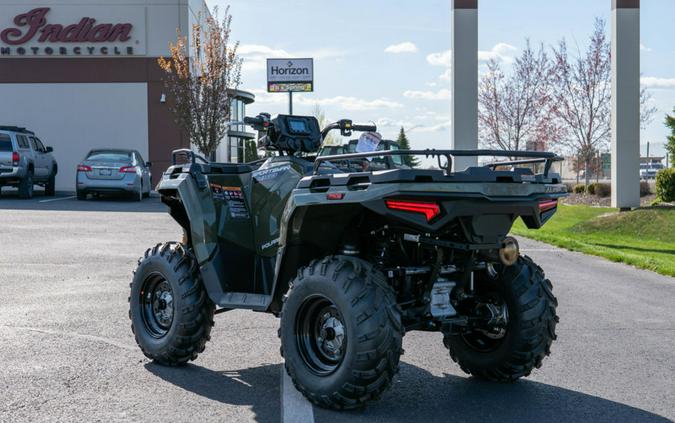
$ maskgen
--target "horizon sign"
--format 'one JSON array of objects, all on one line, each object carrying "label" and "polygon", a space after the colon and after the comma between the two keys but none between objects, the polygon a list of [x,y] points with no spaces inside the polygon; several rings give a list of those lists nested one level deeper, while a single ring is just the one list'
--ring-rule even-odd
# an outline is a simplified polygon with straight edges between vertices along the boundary
[{"label": "horizon sign", "polygon": [[268,92],[272,92],[276,93],[283,92],[312,92],[314,87],[313,84],[313,58],[302,58],[300,59],[267,59],[267,74]]}]

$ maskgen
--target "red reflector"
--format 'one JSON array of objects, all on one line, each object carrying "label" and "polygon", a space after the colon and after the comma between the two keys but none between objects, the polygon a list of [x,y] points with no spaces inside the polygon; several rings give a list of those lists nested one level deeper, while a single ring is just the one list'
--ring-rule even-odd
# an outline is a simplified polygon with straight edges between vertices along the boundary
[{"label": "red reflector", "polygon": [[81,164],[79,166],[78,164],[77,171],[80,172],[91,172],[92,170],[92,168],[90,166]]},{"label": "red reflector", "polygon": [[437,203],[411,201],[391,200],[386,200],[386,205],[389,209],[413,212],[424,214],[428,222],[440,214],[440,207]]},{"label": "red reflector", "polygon": [[20,160],[20,156],[19,156],[18,152],[13,152],[12,155],[12,161],[14,166],[18,166]]},{"label": "red reflector", "polygon": [[326,195],[326,199],[329,200],[341,200],[344,198],[345,194],[343,193],[329,193]]},{"label": "red reflector", "polygon": [[543,212],[556,208],[558,203],[558,202],[557,198],[556,200],[547,200],[539,202],[539,208],[540,212]]}]

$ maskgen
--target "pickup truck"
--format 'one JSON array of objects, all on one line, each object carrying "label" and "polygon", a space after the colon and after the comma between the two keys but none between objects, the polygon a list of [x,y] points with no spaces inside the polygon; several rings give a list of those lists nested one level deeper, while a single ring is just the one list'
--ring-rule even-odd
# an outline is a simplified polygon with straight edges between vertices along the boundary
[{"label": "pickup truck", "polygon": [[50,196],[55,195],[55,177],[58,171],[58,166],[52,154],[52,147],[45,147],[35,133],[24,128],[13,126],[0,126],[0,189],[4,186],[18,187],[19,198],[32,198],[34,185],[39,185],[45,187],[45,195]]}]

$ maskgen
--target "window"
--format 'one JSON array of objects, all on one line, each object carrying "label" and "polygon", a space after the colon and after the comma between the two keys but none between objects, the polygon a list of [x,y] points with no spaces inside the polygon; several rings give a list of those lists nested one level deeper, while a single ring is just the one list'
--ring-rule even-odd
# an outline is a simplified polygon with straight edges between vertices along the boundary
[{"label": "window", "polygon": [[28,149],[29,147],[28,141],[26,137],[24,136],[17,136],[17,142],[20,149]]},{"label": "window", "polygon": [[129,162],[131,159],[131,154],[132,153],[128,152],[109,150],[94,150],[87,156],[86,160],[90,161],[113,162]]},{"label": "window", "polygon": [[[29,138],[31,146],[31,147],[34,151],[38,152],[41,151],[35,139],[36,138],[31,137]],[[20,137],[24,137],[22,136],[17,136]]]},{"label": "window", "polygon": [[6,134],[0,134],[0,152],[9,152],[13,151],[12,145],[10,137]]},{"label": "window", "polygon": [[41,141],[37,138],[35,138],[35,142],[40,152],[45,152],[46,150],[44,146]]}]

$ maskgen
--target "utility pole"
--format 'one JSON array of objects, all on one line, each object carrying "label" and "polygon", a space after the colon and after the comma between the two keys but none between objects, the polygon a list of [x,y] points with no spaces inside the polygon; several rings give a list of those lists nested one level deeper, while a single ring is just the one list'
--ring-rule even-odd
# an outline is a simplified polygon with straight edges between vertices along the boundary
[{"label": "utility pole", "polygon": [[293,115],[293,92],[291,91],[289,91],[289,115]]}]

